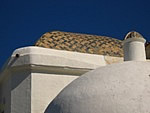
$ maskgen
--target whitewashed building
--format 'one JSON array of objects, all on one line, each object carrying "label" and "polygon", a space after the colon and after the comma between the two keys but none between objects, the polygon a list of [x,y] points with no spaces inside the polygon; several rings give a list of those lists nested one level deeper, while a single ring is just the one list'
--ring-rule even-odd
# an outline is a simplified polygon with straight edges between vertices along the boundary
[{"label": "whitewashed building", "polygon": [[[144,47],[145,39],[141,35],[136,32],[132,32],[127,35],[123,43],[125,47],[122,47],[122,42],[116,39],[111,38],[107,37],[88,35],[60,32],[54,32],[50,33],[46,33],[36,42],[35,46],[26,47],[20,48],[15,50],[10,57],[3,67],[0,74],[0,113],[94,113],[103,112],[99,110],[102,108],[96,107],[96,111],[90,107],[90,104],[100,104],[98,96],[96,101],[91,103],[91,100],[86,99],[86,104],[82,102],[82,98],[77,98],[81,96],[84,98],[86,94],[80,90],[85,87],[85,79],[89,80],[86,84],[90,81],[92,82],[91,76],[96,77],[99,72],[103,72],[104,67],[106,71],[111,63],[112,69],[118,68],[120,65],[125,65],[126,68],[130,63],[126,63],[124,64],[124,60],[128,62],[129,61],[136,62],[141,61],[140,66],[146,64],[143,62],[148,62],[146,65],[149,65],[149,62],[146,58],[145,51],[145,45]],[[112,108],[108,111],[106,105],[103,109],[104,109],[105,113],[115,112],[114,109],[121,113],[121,108]],[[141,108],[144,104],[144,107],[140,109],[144,113],[148,113],[150,112],[145,105],[143,100],[141,104],[142,105],[138,104]],[[145,100],[147,99],[146,104],[150,105],[150,99],[146,96],[141,98]],[[91,93],[93,94],[92,90],[87,90],[88,95],[92,99]],[[101,91],[106,89],[96,89],[95,93],[99,94],[100,90]],[[74,97],[74,93],[83,93],[83,95],[78,96],[78,94]],[[127,71],[120,70],[123,75],[129,72]],[[95,82],[96,78],[94,78],[95,85],[104,84]],[[67,87],[73,86],[71,88],[79,89],[78,91]],[[142,86],[145,87],[150,87],[150,84],[145,84],[149,86]],[[132,104],[133,107],[137,107],[136,104]],[[140,113],[139,109],[134,113]],[[55,103],[57,103],[57,107],[55,110]],[[71,85],[73,80],[75,85]],[[78,81],[81,86],[77,86]],[[68,108],[69,103],[72,108]],[[134,66],[137,63],[131,63]],[[131,111],[135,112],[133,109],[129,109]],[[120,89],[113,89],[118,90],[117,95]],[[74,104],[79,105],[74,107]],[[66,104],[64,106],[63,100]],[[111,106],[113,102],[108,105]],[[119,70],[115,71],[119,73]],[[107,83],[111,80],[109,80],[105,83]],[[148,96],[150,93],[146,93]],[[120,102],[128,101],[124,100]],[[86,107],[86,110],[82,109]],[[123,48],[124,50],[124,56],[123,53]],[[60,100],[57,98],[61,97]],[[90,87],[90,82],[88,86]],[[145,85],[144,83],[140,85]],[[115,99],[111,101],[116,101]],[[77,112],[75,110],[78,108]],[[145,70],[147,71],[147,67]],[[79,78],[83,75],[83,77]],[[70,92],[68,95],[68,91]],[[134,92],[138,94],[138,92]],[[127,109],[123,109],[124,111]]]}]

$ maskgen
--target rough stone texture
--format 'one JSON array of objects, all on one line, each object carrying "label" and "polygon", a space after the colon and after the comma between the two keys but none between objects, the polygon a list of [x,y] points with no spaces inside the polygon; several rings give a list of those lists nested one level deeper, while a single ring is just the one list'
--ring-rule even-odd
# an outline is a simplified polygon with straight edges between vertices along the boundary
[{"label": "rough stone texture", "polygon": [[95,54],[111,56],[122,57],[123,55],[122,45],[122,41],[117,39],[112,38],[104,36],[89,35],[85,34],[72,33],[66,32],[55,31],[53,32],[48,32],[43,35],[35,44],[35,46],[38,46],[48,48],[63,50],[72,51],[80,52],[85,53]]},{"label": "rough stone texture", "polygon": [[126,62],[118,64],[114,64],[99,68],[83,75],[75,80],[65,88],[63,90],[52,102],[49,106],[45,112],[46,113],[150,113],[150,107],[149,109],[150,101],[150,70],[149,65],[150,67],[150,62],[146,61],[139,62],[137,61],[132,61],[130,62]]}]

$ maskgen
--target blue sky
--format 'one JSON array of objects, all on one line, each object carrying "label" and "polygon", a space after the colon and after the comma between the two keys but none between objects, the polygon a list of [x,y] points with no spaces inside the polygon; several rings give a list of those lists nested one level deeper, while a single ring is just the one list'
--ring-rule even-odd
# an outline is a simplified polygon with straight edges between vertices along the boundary
[{"label": "blue sky", "polygon": [[71,32],[83,33],[101,35],[109,36],[114,38],[123,39],[127,32],[134,30],[140,32],[146,39],[150,41],[150,5],[149,7],[150,1],[148,0],[0,0],[0,53],[1,51],[0,60],[0,68],[3,64],[15,49],[21,47],[32,45],[36,42],[43,33],[50,31],[57,30]]}]

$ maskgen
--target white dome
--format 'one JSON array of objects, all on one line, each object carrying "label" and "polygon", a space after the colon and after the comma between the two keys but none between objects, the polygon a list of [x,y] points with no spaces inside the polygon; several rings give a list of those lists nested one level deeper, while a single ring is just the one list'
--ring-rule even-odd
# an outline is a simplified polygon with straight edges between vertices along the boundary
[{"label": "white dome", "polygon": [[47,109],[45,113],[150,113],[150,62],[147,62],[132,61],[128,62],[125,62],[125,63],[109,65],[110,66],[101,67],[88,73],[87,73],[75,80],[64,89],[50,104]]}]

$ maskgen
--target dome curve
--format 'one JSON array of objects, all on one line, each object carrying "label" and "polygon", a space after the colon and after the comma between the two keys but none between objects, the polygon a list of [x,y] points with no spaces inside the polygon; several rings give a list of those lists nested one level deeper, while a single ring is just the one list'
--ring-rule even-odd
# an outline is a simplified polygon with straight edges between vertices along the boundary
[{"label": "dome curve", "polygon": [[115,64],[104,67],[102,67],[87,73],[75,80],[64,89],[51,103],[47,109],[48,113],[142,113],[149,113],[150,111],[149,107],[150,103],[150,76],[149,78],[150,67],[149,69],[150,62],[136,62],[130,61],[132,62],[127,62],[119,64]]}]

